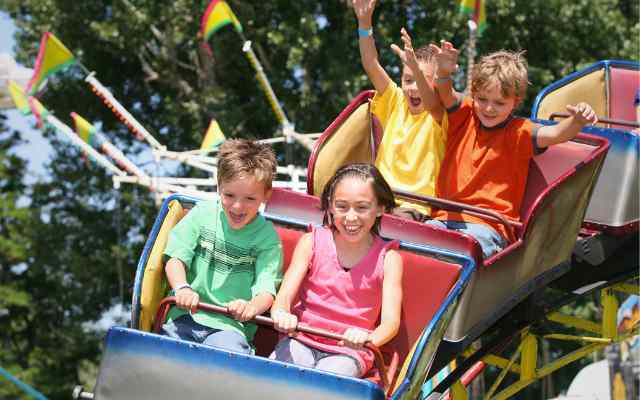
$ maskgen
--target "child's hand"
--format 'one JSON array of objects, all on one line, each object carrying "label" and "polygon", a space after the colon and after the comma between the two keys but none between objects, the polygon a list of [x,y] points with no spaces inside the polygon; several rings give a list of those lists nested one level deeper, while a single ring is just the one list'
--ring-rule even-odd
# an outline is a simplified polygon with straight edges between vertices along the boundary
[{"label": "child's hand", "polygon": [[401,30],[401,39],[403,42],[403,49],[400,49],[397,45],[393,44],[391,46],[392,51],[400,58],[403,63],[410,67],[413,72],[416,73],[420,71],[418,63],[412,44],[412,40],[410,36],[403,27]]},{"label": "child's hand", "polygon": [[293,332],[296,328],[298,323],[298,320],[296,316],[282,309],[276,309],[278,310],[272,311],[271,316],[274,323],[274,328],[279,331],[285,333],[289,333]]},{"label": "child's hand", "polygon": [[199,295],[189,287],[185,287],[175,292],[176,303],[177,307],[183,309],[187,309],[193,314],[197,312],[197,307],[199,303]]},{"label": "child's hand", "polygon": [[434,44],[430,44],[430,47],[434,55],[436,62],[436,77],[448,77],[458,70],[458,66],[457,61],[458,61],[459,51],[455,49],[452,43],[442,40],[440,48]]},{"label": "child's hand", "polygon": [[359,25],[365,28],[370,28],[372,18],[376,3],[376,0],[352,0],[352,5],[358,21]]},{"label": "child's hand", "polygon": [[567,105],[566,108],[569,113],[574,119],[575,121],[583,126],[589,124],[597,124],[598,120],[596,113],[590,105],[584,102],[580,102],[574,106],[572,105]]},{"label": "child's hand", "polygon": [[344,340],[340,342],[341,345],[345,345],[352,348],[356,349],[360,349],[369,339],[369,332],[356,328],[348,328],[343,335]]},{"label": "child's hand", "polygon": [[252,304],[252,303],[242,299],[237,299],[232,301],[227,304],[227,308],[232,317],[240,322],[244,322],[253,319],[257,314],[257,310]]}]

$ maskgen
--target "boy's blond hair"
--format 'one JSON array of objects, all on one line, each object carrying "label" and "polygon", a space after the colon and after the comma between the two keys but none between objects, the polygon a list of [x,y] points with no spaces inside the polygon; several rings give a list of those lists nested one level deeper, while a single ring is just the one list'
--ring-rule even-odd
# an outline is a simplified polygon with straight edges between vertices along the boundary
[{"label": "boy's blond hair", "polygon": [[271,189],[277,166],[275,154],[269,145],[259,143],[245,139],[231,139],[223,142],[218,152],[218,164],[217,179],[219,184],[223,182],[229,182],[230,180],[242,177],[253,176],[258,181],[263,183],[266,189]]},{"label": "boy's blond hair", "polygon": [[495,80],[500,85],[501,93],[504,97],[509,97],[514,96],[516,99],[516,107],[524,99],[529,82],[528,80],[527,63],[524,57],[525,51],[515,52],[501,50],[482,57],[478,63],[474,66],[472,73],[472,83],[471,92],[476,93],[484,88]]}]

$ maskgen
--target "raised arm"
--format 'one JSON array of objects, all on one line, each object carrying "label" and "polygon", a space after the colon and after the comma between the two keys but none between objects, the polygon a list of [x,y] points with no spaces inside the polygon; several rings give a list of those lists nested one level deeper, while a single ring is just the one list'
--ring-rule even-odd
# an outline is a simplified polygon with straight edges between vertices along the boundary
[{"label": "raised arm", "polygon": [[447,109],[449,109],[457,104],[461,101],[462,94],[456,92],[453,87],[452,74],[456,72],[458,68],[457,64],[459,52],[450,42],[442,41],[440,47],[432,43],[430,47],[434,54],[436,61],[436,71],[434,79],[438,94],[443,106]]},{"label": "raised arm", "polygon": [[293,253],[291,263],[285,274],[283,281],[274,301],[271,311],[271,316],[274,321],[274,327],[278,330],[285,333],[293,331],[297,325],[297,317],[290,313],[292,302],[295,299],[301,284],[307,273],[312,254],[312,243],[313,237],[310,232],[300,238]]},{"label": "raised arm", "polygon": [[392,44],[391,48],[401,60],[405,64],[410,68],[415,78],[419,93],[425,109],[431,114],[436,121],[441,122],[444,111],[442,104],[432,84],[426,80],[424,72],[421,68],[412,45],[412,40],[405,28],[401,28],[401,37],[404,49],[400,49],[397,45]]},{"label": "raised arm", "polygon": [[544,126],[539,128],[537,136],[537,143],[538,147],[543,148],[556,144],[565,142],[575,137],[582,129],[586,124],[595,124],[598,120],[595,112],[589,104],[582,102],[575,105],[567,105],[566,108],[571,116],[555,125]]},{"label": "raised arm", "polygon": [[378,55],[372,31],[372,18],[376,3],[376,0],[352,0],[353,8],[357,18],[358,24],[359,48],[363,67],[368,77],[375,89],[379,93],[383,93],[390,81],[390,77],[379,63]]}]

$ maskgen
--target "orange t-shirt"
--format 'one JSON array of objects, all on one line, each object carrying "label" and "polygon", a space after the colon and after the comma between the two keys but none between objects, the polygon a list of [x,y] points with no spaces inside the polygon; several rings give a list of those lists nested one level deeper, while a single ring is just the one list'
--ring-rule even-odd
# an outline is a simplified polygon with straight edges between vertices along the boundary
[{"label": "orange t-shirt", "polygon": [[[524,195],[530,160],[536,151],[535,136],[537,129],[535,124],[525,118],[511,118],[505,123],[493,128],[482,127],[480,121],[473,111],[473,104],[471,98],[465,98],[459,106],[448,114],[449,123],[447,148],[436,186],[437,197],[496,211],[513,220],[519,220],[521,203]],[[509,241],[514,239],[507,229],[501,224],[491,221],[486,221],[478,217],[456,212],[438,209],[432,214],[436,219],[488,224]]]}]

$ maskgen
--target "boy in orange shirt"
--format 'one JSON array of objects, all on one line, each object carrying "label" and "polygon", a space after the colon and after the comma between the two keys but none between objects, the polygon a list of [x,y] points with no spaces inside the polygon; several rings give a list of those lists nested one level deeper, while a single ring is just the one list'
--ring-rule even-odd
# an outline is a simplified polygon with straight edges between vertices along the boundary
[{"label": "boy in orange shirt", "polygon": [[[585,125],[597,123],[596,114],[588,104],[566,105],[570,117],[555,125],[540,126],[525,118],[514,117],[513,112],[524,98],[528,83],[526,62],[522,53],[499,51],[483,57],[475,66],[472,73],[471,97],[465,97],[453,91],[451,75],[457,68],[458,51],[448,42],[442,42],[441,47],[431,45],[437,63],[435,81],[440,99],[447,110],[449,123],[447,148],[436,186],[437,197],[455,201],[495,211],[512,220],[520,220],[520,208],[524,195],[530,159],[551,145],[567,141],[576,136]],[[427,223],[468,233],[479,241],[485,258],[499,251],[514,239],[503,225],[487,221],[475,216],[446,210],[436,210],[433,214],[434,220]]]}]

